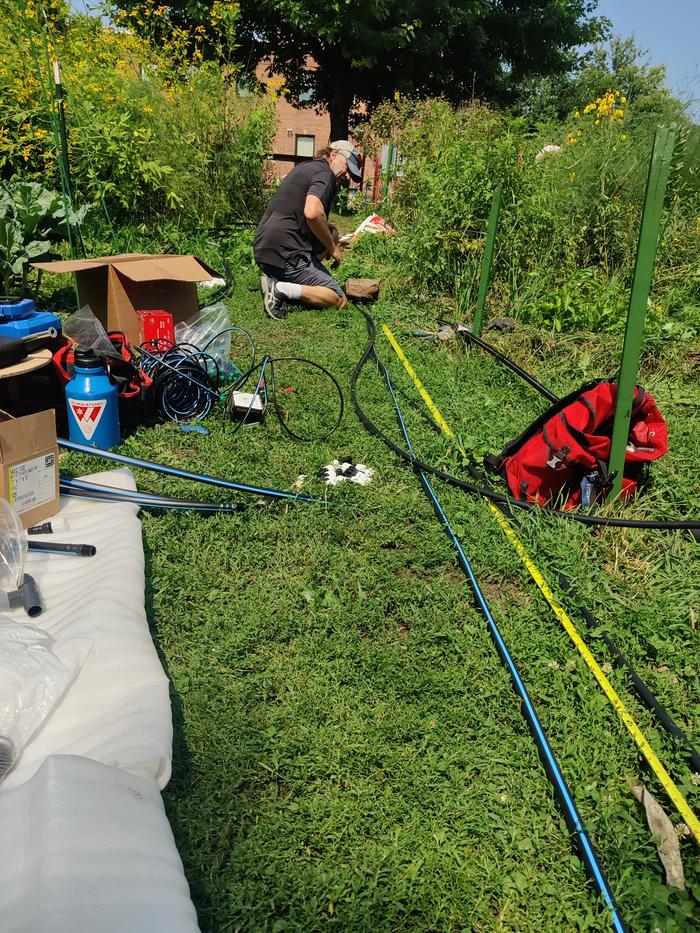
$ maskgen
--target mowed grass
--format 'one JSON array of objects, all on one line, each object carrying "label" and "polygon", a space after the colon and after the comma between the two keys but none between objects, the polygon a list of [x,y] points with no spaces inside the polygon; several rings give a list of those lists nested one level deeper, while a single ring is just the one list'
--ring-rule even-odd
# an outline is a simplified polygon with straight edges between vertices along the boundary
[{"label": "mowed grass", "polygon": [[[327,505],[254,501],[239,517],[143,514],[148,612],[156,644],[171,681],[175,734],[173,776],[164,797],[203,931],[312,931],[603,930],[610,921],[586,879],[510,685],[446,537],[413,473],[362,428],[349,403],[349,377],[366,341],[365,323],[358,311],[296,312],[279,324],[264,317],[252,268],[239,272],[230,319],[252,331],[260,353],[307,356],[330,368],[343,387],[348,405],[340,430],[322,444],[290,441],[274,419],[236,432],[221,411],[208,419],[209,437],[181,433],[174,425],[141,429],[126,442],[125,451],[176,465],[288,490],[301,472],[309,475],[303,491],[329,500]],[[682,840],[688,890],[684,894],[665,887],[654,841],[627,784],[644,782],[678,823],[662,790],[642,765],[634,745],[483,504],[450,487],[436,484],[524,679],[629,925],[634,930],[683,930],[697,926],[700,885],[696,846]],[[520,533],[553,584],[562,569],[681,725],[700,743],[697,616],[700,581],[698,546],[688,534],[609,529],[598,533],[577,524],[535,516],[523,518]],[[446,309],[440,302],[394,287],[371,310],[378,321],[388,321],[464,447],[498,450],[544,408],[544,401],[481,353],[411,337],[413,326],[431,327]],[[625,511],[631,516],[697,514],[697,465],[700,452],[697,364],[683,346],[646,359],[642,378],[670,423],[671,451],[655,468],[653,488]],[[546,338],[524,330],[493,339],[558,393],[612,370],[618,349],[610,340]],[[458,456],[427,422],[416,393],[382,335],[376,346],[391,372],[418,453],[459,471]],[[696,810],[700,808],[700,790],[678,749],[634,699],[621,672],[609,675]],[[401,439],[386,388],[370,364],[357,384],[364,409],[397,440]],[[328,490],[313,473],[332,459],[346,454],[376,470],[372,484],[363,488],[346,483]],[[140,487],[225,500],[225,493],[143,473]],[[597,658],[611,671],[601,639],[586,636]],[[71,470],[95,469],[95,461],[70,457]]]}]

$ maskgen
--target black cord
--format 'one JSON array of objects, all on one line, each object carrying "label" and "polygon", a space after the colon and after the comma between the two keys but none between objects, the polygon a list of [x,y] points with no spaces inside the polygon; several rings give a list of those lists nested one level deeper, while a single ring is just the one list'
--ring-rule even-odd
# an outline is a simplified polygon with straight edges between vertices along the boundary
[{"label": "black cord", "polygon": [[490,354],[501,363],[512,371],[553,404],[560,401],[559,397],[511,359],[502,354],[494,347],[472,333],[470,329],[458,323],[454,325],[449,325],[455,328],[457,335],[473,343]]},{"label": "black cord", "polygon": [[[269,410],[269,400],[273,401],[272,406],[282,429],[292,439],[303,442],[322,442],[332,435],[338,428],[343,418],[345,405],[342,390],[338,381],[329,370],[320,364],[307,358],[294,356],[280,357],[276,358],[265,356],[259,365],[248,369],[228,392],[229,394],[243,387],[255,372],[257,375],[257,384],[254,396],[262,389],[265,402],[265,411]],[[279,402],[279,392],[276,386],[276,365],[285,363],[301,363],[319,371],[330,380],[338,400],[338,415],[331,427],[323,433],[305,435],[291,429],[289,425],[289,418]],[[239,430],[246,422],[252,411],[254,398],[235,429]],[[329,400],[329,392],[323,394],[327,404]],[[229,403],[229,412],[231,412],[231,397]],[[267,371],[270,376],[264,378]]]},{"label": "black cord", "polygon": [[427,473],[448,484],[474,495],[502,504],[527,511],[537,510],[538,514],[547,514],[593,526],[635,528],[666,531],[681,530],[700,531],[700,520],[634,520],[599,516],[571,511],[562,511],[545,507],[535,503],[524,502],[465,481],[447,472],[440,470],[421,460],[412,453],[395,443],[373,422],[361,407],[357,394],[357,380],[367,362],[374,354],[374,345],[376,337],[376,325],[371,316],[362,307],[357,309],[365,318],[368,334],[368,341],[362,354],[352,373],[350,384],[350,394],[354,409],[363,426],[403,460],[408,463],[416,470]]},{"label": "black cord", "polygon": [[[310,359],[301,357],[279,357],[270,359],[270,371],[271,395],[275,412],[282,428],[292,439],[303,441],[315,441],[320,442],[325,440],[333,434],[341,423],[344,412],[344,397],[340,386],[337,380],[328,369]],[[275,382],[275,365],[288,362],[298,362],[309,366],[319,371],[329,379],[333,385],[339,401],[337,417],[331,428],[321,435],[305,436],[292,431],[288,424],[288,419],[283,415],[279,405]]]}]

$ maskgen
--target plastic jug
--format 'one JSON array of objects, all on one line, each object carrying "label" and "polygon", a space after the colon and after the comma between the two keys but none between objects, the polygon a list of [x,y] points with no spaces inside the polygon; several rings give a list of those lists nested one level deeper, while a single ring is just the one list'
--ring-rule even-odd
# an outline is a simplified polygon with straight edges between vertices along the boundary
[{"label": "plastic jug", "polygon": [[103,360],[92,349],[78,348],[75,353],[75,375],[67,385],[65,390],[69,425],[69,437],[71,441],[107,450],[121,444],[117,387],[110,382]]}]

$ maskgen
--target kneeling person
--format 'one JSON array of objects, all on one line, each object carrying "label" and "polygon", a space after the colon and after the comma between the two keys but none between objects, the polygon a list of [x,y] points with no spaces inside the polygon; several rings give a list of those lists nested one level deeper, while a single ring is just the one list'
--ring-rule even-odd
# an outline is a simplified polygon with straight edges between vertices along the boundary
[{"label": "kneeling person", "polygon": [[361,178],[359,159],[352,144],[346,140],[341,140],[320,151],[314,159],[296,166],[280,184],[257,228],[254,241],[254,256],[263,273],[261,280],[265,310],[270,317],[281,320],[286,316],[287,301],[294,301],[318,308],[347,306],[347,298],[342,289],[321,262],[321,258],[330,257],[336,265],[340,262],[340,248],[327,219],[339,185],[348,185],[351,179],[359,182]]}]

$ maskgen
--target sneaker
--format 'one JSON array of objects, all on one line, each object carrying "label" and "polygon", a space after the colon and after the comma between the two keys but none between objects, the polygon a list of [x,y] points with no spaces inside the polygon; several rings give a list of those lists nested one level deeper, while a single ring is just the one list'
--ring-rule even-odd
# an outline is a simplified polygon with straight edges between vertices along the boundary
[{"label": "sneaker", "polygon": [[261,277],[261,287],[263,298],[264,309],[268,316],[276,320],[282,320],[286,317],[287,305],[286,299],[276,290],[276,280],[264,274]]}]

